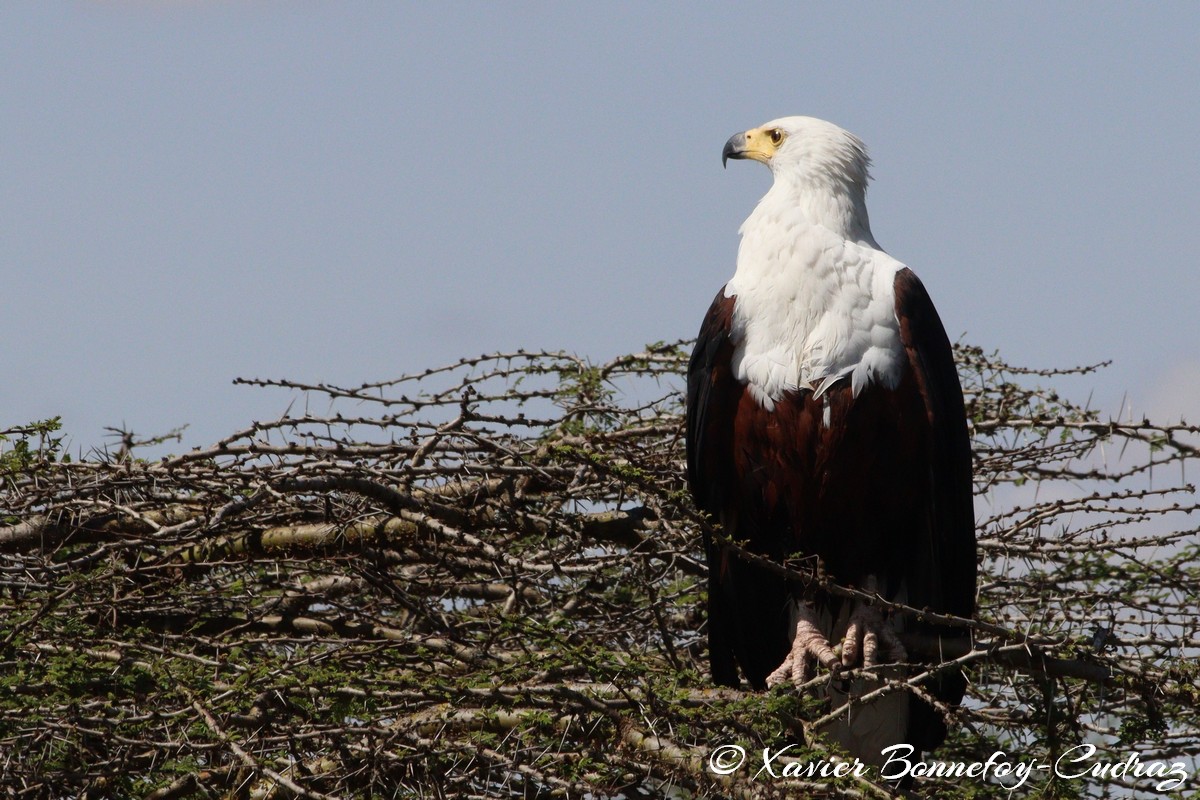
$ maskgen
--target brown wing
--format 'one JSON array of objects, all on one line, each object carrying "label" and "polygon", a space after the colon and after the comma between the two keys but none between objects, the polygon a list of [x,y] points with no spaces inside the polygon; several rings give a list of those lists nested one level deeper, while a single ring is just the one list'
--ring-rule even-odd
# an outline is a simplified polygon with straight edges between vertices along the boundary
[{"label": "brown wing", "polygon": [[[742,391],[732,373],[731,362],[733,347],[729,337],[735,300],[725,297],[723,289],[717,293],[700,329],[688,368],[686,439],[688,484],[697,506],[718,519],[726,517],[726,509],[738,481],[733,473],[732,444],[734,417]],[[704,539],[709,571],[708,620],[709,655],[712,678],[717,685],[737,686],[739,682],[737,663],[749,657],[742,651],[740,629],[748,613],[753,614],[738,590],[737,578],[744,573],[746,565],[729,561],[706,531]]]},{"label": "brown wing", "polygon": [[741,391],[731,372],[732,345],[729,336],[735,300],[725,297],[723,288],[712,303],[699,332],[688,368],[686,443],[688,484],[698,507],[714,515],[721,514],[724,487],[729,485],[727,478],[732,420]]},{"label": "brown wing", "polygon": [[949,340],[926,290],[915,274],[906,268],[897,274],[895,282],[896,313],[901,327],[901,339],[929,421],[929,488],[925,540],[916,542],[922,556],[910,587],[910,605],[925,606],[965,617],[974,613],[977,572],[972,483],[972,455],[962,392]]},{"label": "brown wing", "polygon": [[[894,283],[896,312],[910,369],[929,421],[927,507],[911,534],[915,551],[907,579],[909,605],[969,617],[974,614],[977,574],[972,482],[972,454],[962,392],[949,340],[926,290],[915,274],[906,268],[898,273]],[[909,726],[911,742],[923,751],[938,746],[946,734],[941,715],[924,703],[913,704]],[[943,702],[958,704],[965,693],[966,682],[961,670],[944,671],[924,687]],[[916,631],[947,636],[967,636],[964,630],[917,624]]]}]

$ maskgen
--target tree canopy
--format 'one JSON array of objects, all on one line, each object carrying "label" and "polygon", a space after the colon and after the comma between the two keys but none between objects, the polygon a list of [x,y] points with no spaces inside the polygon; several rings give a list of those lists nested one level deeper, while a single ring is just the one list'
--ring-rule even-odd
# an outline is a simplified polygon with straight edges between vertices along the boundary
[{"label": "tree canopy", "polygon": [[[682,385],[689,343],[660,344],[599,364],[562,352],[501,352],[382,382],[346,387],[261,378],[241,382],[290,391],[293,405],[279,419],[255,423],[208,447],[150,460],[132,433],[111,450],[69,458],[53,419],[0,432],[0,787],[11,798],[122,797],[890,797],[895,788],[879,774],[814,774],[837,755],[812,732],[831,711],[785,687],[766,693],[713,688],[707,677],[701,533],[720,527],[693,507],[683,482]],[[1020,775],[915,775],[910,791],[922,797],[1097,797],[1188,793],[1200,762],[1198,501],[1188,475],[1198,457],[1197,426],[1108,419],[1050,389],[1063,375],[1095,369],[1023,370],[975,347],[956,347],[972,428],[981,568],[978,618],[948,622],[973,629],[972,648],[931,654],[965,666],[971,685],[962,708],[946,708],[952,736],[927,762],[984,762],[1001,750],[1008,760],[1059,766],[1034,773],[1012,794]],[[776,566],[805,581],[828,581],[798,564]],[[885,691],[920,691],[900,680]]]}]

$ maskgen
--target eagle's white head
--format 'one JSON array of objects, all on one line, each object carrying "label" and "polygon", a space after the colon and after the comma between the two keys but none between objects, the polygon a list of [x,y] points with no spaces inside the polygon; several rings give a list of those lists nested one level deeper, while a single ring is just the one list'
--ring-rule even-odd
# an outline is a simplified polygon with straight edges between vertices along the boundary
[{"label": "eagle's white head", "polygon": [[779,200],[803,207],[815,223],[824,225],[852,240],[865,240],[872,243],[865,201],[870,161],[864,143],[853,134],[827,121],[805,116],[793,116],[777,119],[733,136],[726,143],[722,154],[723,164],[729,159],[753,159],[766,164],[772,171],[775,183],[771,193]]}]

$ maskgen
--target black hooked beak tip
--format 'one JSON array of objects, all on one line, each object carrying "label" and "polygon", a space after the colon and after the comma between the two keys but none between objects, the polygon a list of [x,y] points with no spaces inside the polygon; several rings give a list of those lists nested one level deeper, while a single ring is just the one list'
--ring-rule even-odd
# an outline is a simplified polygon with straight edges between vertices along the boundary
[{"label": "black hooked beak tip", "polygon": [[745,144],[745,132],[734,134],[725,144],[722,153],[722,164],[724,169],[727,165],[727,161],[731,158],[736,159],[741,159],[745,158],[744,152]]}]

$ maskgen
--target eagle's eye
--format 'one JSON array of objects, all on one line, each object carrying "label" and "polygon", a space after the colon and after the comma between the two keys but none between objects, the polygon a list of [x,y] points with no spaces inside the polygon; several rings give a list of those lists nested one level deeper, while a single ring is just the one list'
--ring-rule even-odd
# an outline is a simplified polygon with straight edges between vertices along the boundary
[{"label": "eagle's eye", "polygon": [[780,128],[776,128],[769,131],[769,136],[771,143],[775,146],[779,146],[785,138],[785,134]]}]

